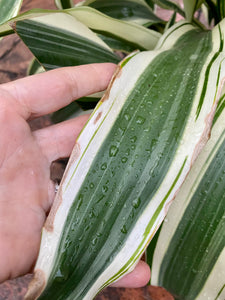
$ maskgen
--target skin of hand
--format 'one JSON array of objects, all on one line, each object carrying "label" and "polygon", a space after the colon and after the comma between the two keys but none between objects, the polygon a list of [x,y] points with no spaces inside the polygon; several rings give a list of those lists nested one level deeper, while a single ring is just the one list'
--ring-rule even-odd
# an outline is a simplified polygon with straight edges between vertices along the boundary
[{"label": "skin of hand", "polygon": [[[31,131],[28,120],[51,113],[67,105],[77,98],[100,91],[104,90],[107,86],[115,69],[115,64],[105,63],[63,68],[17,80],[0,86],[0,120],[1,136],[0,159],[0,282],[31,272],[35,263],[39,250],[42,228],[55,196],[54,184],[50,179],[50,168],[52,161],[69,156],[71,152],[76,138],[87,120],[88,116],[84,115],[71,120],[35,131]],[[148,266],[141,260],[134,270],[112,286],[121,287],[137,287],[144,286],[150,278],[150,271]]]}]

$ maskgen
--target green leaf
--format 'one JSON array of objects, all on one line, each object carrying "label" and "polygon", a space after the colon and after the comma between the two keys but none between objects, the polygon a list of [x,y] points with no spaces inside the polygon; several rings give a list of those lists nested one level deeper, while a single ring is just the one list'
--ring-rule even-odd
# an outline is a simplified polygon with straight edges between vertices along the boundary
[{"label": "green leaf", "polygon": [[144,1],[148,4],[151,9],[154,9],[154,1],[152,0],[146,0]]},{"label": "green leaf", "polygon": [[81,108],[77,102],[78,101],[74,101],[74,102],[52,114],[51,118],[54,123],[58,123],[69,119],[75,117],[79,115],[83,112]]},{"label": "green leaf", "polygon": [[22,20],[15,23],[16,28],[15,29],[17,33],[32,52],[45,69],[47,70],[64,66],[71,66],[97,62],[111,62],[118,63],[119,59],[105,43],[83,24],[76,20],[75,18],[68,14],[59,12],[61,13],[56,13],[48,14],[28,20]]},{"label": "green leaf", "polygon": [[154,3],[164,9],[171,10],[178,13],[183,16],[186,14],[184,12],[178,4],[172,1],[166,0],[152,0]]},{"label": "green leaf", "polygon": [[202,3],[204,1],[200,0],[183,0],[184,5],[184,9],[186,17],[187,20],[191,22],[194,14],[195,12],[199,7]]},{"label": "green leaf", "polygon": [[94,109],[96,105],[100,99],[100,97],[92,96],[87,96],[89,97],[84,97],[79,99],[76,101],[80,106],[83,110],[87,110]]},{"label": "green leaf", "polygon": [[137,45],[135,44],[129,43],[125,41],[122,39],[110,36],[103,34],[98,33],[98,35],[112,50],[117,51],[118,51],[129,54],[137,49]]},{"label": "green leaf", "polygon": [[51,119],[56,123],[61,122],[70,118],[83,114],[83,111],[89,110],[93,110],[103,94],[102,92],[100,93],[96,93],[89,96],[80,98],[67,106],[52,114],[52,115]]},{"label": "green leaf", "polygon": [[[78,19],[81,23],[77,28],[88,26],[92,31],[90,34],[94,35],[93,30],[105,38],[102,39],[108,40],[109,45],[113,44],[116,50],[124,50],[125,53],[135,49],[139,49],[143,50],[148,49],[153,49],[156,45],[161,34],[152,30],[148,29],[136,24],[111,18],[89,7],[79,7],[63,11],[63,14],[67,14],[72,16],[75,23]],[[13,21],[17,26],[17,30],[19,34],[18,23],[23,24],[21,21],[33,23],[37,17],[44,17],[47,19],[49,15],[57,21],[58,14],[62,14],[61,11],[35,9],[27,12],[11,20],[11,24]],[[27,43],[33,40],[32,35],[38,34],[37,33],[30,31],[22,24],[21,35],[26,31],[25,36],[25,40],[27,34]],[[94,41],[110,50],[110,48],[95,35]],[[55,35],[57,35],[57,31],[60,25],[63,31],[64,25],[62,21],[61,23],[52,25],[49,27],[55,27]],[[81,36],[80,30],[76,30],[76,27],[69,26],[67,31],[76,33]],[[7,34],[8,27],[0,26],[0,35]],[[44,34],[44,30],[43,32],[40,34]],[[86,33],[84,33],[85,38]],[[81,32],[83,32],[82,28]]]},{"label": "green leaf", "polygon": [[0,40],[2,36],[4,36],[13,33],[13,31],[9,25],[7,23],[8,19],[9,20],[18,14],[22,4],[23,0],[0,0]]},{"label": "green leaf", "polygon": [[14,33],[14,32],[10,25],[6,22],[7,23],[5,23],[1,25],[0,26],[0,39],[3,37]]},{"label": "green leaf", "polygon": [[165,32],[172,26],[176,23],[176,12],[174,12],[169,20],[166,25],[164,30]]},{"label": "green leaf", "polygon": [[53,13],[60,13],[60,11],[52,10],[37,9],[34,9],[30,10],[18,15],[17,16],[10,19],[6,22],[0,25],[0,36],[4,36],[8,34],[14,33],[14,32],[13,28],[12,30],[13,22],[15,22],[23,20],[28,20],[37,17]]},{"label": "green leaf", "polygon": [[207,8],[208,18],[208,23],[211,24],[213,19],[215,24],[219,23],[220,19],[221,21],[219,11],[217,6],[216,3],[217,0],[216,1],[210,0],[206,0],[205,3],[204,3]]},{"label": "green leaf", "polygon": [[115,19],[108,16],[90,7],[85,7],[82,6],[66,11],[77,18],[81,22],[91,29],[98,33],[118,39],[122,40],[127,43],[132,45],[136,45],[136,49],[147,50],[154,49],[161,35],[161,34],[153,30],[148,29],[140,25],[133,23]]},{"label": "green leaf", "polygon": [[217,0],[217,8],[219,12],[220,20],[222,20],[225,16],[225,2],[222,0]]},{"label": "green leaf", "polygon": [[[220,87],[225,73],[224,64],[224,47],[221,40],[224,36],[224,26],[217,27],[211,32],[203,32],[188,23],[182,22],[172,27],[165,33],[154,51],[146,51],[132,54],[122,61],[106,93],[98,104],[77,141],[53,206],[42,233],[41,248],[35,270],[35,278],[26,297],[33,294],[38,295],[43,291],[39,299],[91,299],[106,286],[115,281],[131,270],[138,261],[166,214],[169,206],[187,175],[197,155],[208,137],[214,111],[220,95]],[[197,116],[197,109],[203,92],[204,98]],[[210,70],[206,76],[209,65]]]},{"label": "green leaf", "polygon": [[45,71],[44,69],[39,62],[35,59],[33,59],[30,64],[27,70],[27,75],[32,75],[44,72]]},{"label": "green leaf", "polygon": [[74,6],[73,1],[74,0],[55,0],[55,4],[57,8],[61,10],[64,9],[72,8]]},{"label": "green leaf", "polygon": [[[160,7],[164,9],[172,10],[172,11],[177,13],[184,17],[185,19],[185,13],[183,9],[176,3],[172,1],[166,0],[154,0],[152,1]],[[194,17],[192,21],[194,25],[199,27],[204,30],[206,30],[206,29],[202,23],[197,20]],[[202,0],[198,0],[198,5],[200,5],[201,1]],[[194,0],[190,0],[191,4]],[[188,4],[189,2],[190,1],[186,0],[187,2]],[[207,0],[205,1],[209,1],[211,0]]]},{"label": "green leaf", "polygon": [[0,0],[0,24],[2,24],[4,23],[13,17],[17,15],[21,7],[23,0]]},{"label": "green leaf", "polygon": [[[216,122],[222,112],[225,108],[225,103],[224,98],[225,96],[223,96],[218,103],[217,109],[213,120],[213,124]],[[224,93],[222,94],[225,94],[225,90]]]},{"label": "green leaf", "polygon": [[164,21],[157,17],[147,3],[143,0],[122,0],[124,1],[118,0],[111,1],[105,0],[97,0],[93,1],[87,0],[82,3],[82,5],[91,7],[109,16],[114,18],[128,21],[132,21],[142,25],[148,23],[149,25],[162,22]]},{"label": "green leaf", "polygon": [[[150,269],[152,269],[153,257],[153,256],[157,243],[163,223],[162,223],[159,228],[156,232],[147,248],[145,254],[145,259],[146,263],[150,266]],[[149,285],[151,282],[151,277],[150,280]]]},{"label": "green leaf", "polygon": [[198,158],[185,183],[181,189],[167,216],[159,237],[153,260],[152,275],[152,284],[163,286],[172,293],[179,299],[206,299],[210,300],[219,299],[224,299],[225,295],[225,196],[224,188],[225,184],[225,109],[223,111],[213,127],[211,138],[203,151]]}]

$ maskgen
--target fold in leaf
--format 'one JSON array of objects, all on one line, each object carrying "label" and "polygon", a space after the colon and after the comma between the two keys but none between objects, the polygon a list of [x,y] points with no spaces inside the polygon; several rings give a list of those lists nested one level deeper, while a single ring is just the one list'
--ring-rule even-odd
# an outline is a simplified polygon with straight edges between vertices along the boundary
[{"label": "fold in leaf", "polygon": [[137,23],[141,25],[148,23],[150,25],[163,22],[163,20],[156,16],[150,7],[144,0],[116,0],[112,1],[98,0],[87,0],[83,2],[82,1],[82,5],[91,7],[111,17],[123,20],[130,21]]},{"label": "fold in leaf", "polygon": [[114,51],[119,51],[120,53],[124,53],[128,54],[137,50],[137,45],[133,44],[134,43],[129,43],[125,41],[124,40],[119,38],[106,35],[105,34],[97,33],[98,36]]},{"label": "fold in leaf", "polygon": [[41,294],[40,299],[92,299],[99,291],[132,270],[146,248],[152,237],[166,215],[168,208],[178,191],[196,157],[208,138],[212,120],[220,92],[221,78],[224,74],[224,68],[221,62],[224,58],[222,37],[224,36],[223,25],[217,27],[211,32],[202,32],[187,23],[183,22],[170,28],[160,41],[156,50],[131,55],[122,61],[106,93],[98,104],[85,127],[77,140],[53,206],[43,230],[40,252],[35,269],[35,275],[25,299],[33,299]]},{"label": "fold in leaf", "polygon": [[[111,18],[89,7],[79,7],[62,11],[40,10],[32,10],[21,15],[11,20],[10,24],[39,61],[46,69],[50,69],[63,66],[78,65],[96,62],[112,62],[117,63],[121,60],[117,55],[113,53],[113,50],[118,50],[128,52],[138,49],[153,49],[157,43],[161,34],[134,23],[127,22]],[[0,27],[0,34],[6,34],[6,23]],[[94,32],[103,33],[98,36]]]},{"label": "fold in leaf", "polygon": [[152,50],[156,45],[161,35],[161,34],[153,30],[144,27],[138,24],[132,22],[128,22],[112,18],[90,7],[81,6],[76,8],[68,10],[67,12],[77,18],[81,22],[94,31],[114,38],[121,39],[128,44],[135,45],[136,49],[143,50]]},{"label": "fold in leaf", "polygon": [[16,21],[14,28],[21,38],[33,53],[38,60],[46,70],[52,69],[65,66],[70,66],[101,62],[111,62],[118,63],[120,59],[117,55],[115,55],[109,47],[94,33],[83,24],[70,15],[65,13],[52,13],[26,20]]},{"label": "fold in leaf", "polygon": [[[156,248],[154,252],[151,283],[155,285],[159,285],[164,287],[172,293],[179,299],[214,300],[221,300],[225,299],[225,189],[225,119],[224,98],[218,108],[217,112],[221,114],[217,118],[213,128],[211,138],[195,163],[191,171],[169,211],[165,222],[160,233]],[[220,108],[223,107],[222,114]]]}]

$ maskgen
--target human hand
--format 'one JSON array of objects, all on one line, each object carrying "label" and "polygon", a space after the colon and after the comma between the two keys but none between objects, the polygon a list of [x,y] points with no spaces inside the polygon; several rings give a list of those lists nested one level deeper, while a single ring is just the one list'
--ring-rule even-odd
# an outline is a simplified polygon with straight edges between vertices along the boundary
[{"label": "human hand", "polygon": [[[32,132],[27,121],[34,118],[53,112],[71,103],[73,100],[92,93],[104,90],[107,86],[115,68],[113,64],[106,63],[64,68],[32,76],[5,84],[0,85],[0,119],[1,137],[0,160],[0,282],[28,273],[32,269],[38,254],[42,228],[53,201],[55,193],[54,185],[50,178],[50,168],[52,161],[70,155],[76,138],[87,120],[88,116],[84,115],[68,121]],[[137,287],[144,285],[148,282],[150,275],[149,267],[144,262],[140,262],[135,270],[117,282],[114,286]]]}]

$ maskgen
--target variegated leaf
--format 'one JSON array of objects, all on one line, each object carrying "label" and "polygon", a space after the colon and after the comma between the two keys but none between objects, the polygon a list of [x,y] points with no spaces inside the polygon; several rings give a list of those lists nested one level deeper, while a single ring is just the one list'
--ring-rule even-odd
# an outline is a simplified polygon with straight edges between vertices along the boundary
[{"label": "variegated leaf", "polygon": [[14,29],[46,70],[64,66],[70,66],[98,62],[111,62],[118,63],[120,59],[100,38],[83,24],[75,19],[74,17],[66,13],[59,12],[57,13],[51,13],[29,19],[18,21],[14,24]]},{"label": "variegated leaf", "polygon": [[161,35],[160,33],[150,29],[148,29],[138,24],[112,18],[98,11],[93,8],[89,7],[78,6],[74,9],[68,10],[68,14],[69,13],[77,18],[81,22],[91,29],[98,33],[101,33],[108,36],[124,40],[128,45],[130,44],[136,47],[136,49],[143,50],[152,50],[156,45]]},{"label": "variegated leaf", "polygon": [[194,165],[187,179],[171,207],[159,236],[156,248],[154,252],[151,283],[165,287],[179,299],[192,300],[192,299],[201,300],[221,300],[225,299],[225,188],[225,159],[225,102],[223,97],[217,111],[215,123],[213,127],[211,138]]},{"label": "variegated leaf", "polygon": [[[62,11],[32,10],[21,15],[12,20],[11,23],[16,31],[35,55],[39,61],[44,65],[46,59],[51,61],[50,65],[45,67],[48,69],[65,65],[107,61],[118,62],[120,59],[113,53],[111,48],[106,44],[113,45],[113,49],[120,50],[126,52],[132,51],[134,49],[150,49],[154,48],[161,34],[152,30],[146,28],[140,25],[111,18],[89,7],[80,7]],[[104,37],[106,37],[106,43],[92,31],[86,27],[86,25],[97,32],[103,31]],[[0,34],[4,35],[6,33],[4,25],[0,29]],[[88,51],[89,55],[84,55],[84,51]]]},{"label": "variegated leaf", "polygon": [[[148,24],[148,26],[154,24],[164,22],[160,18],[156,16],[150,7],[144,0],[116,0],[112,1],[104,0],[87,0],[83,2],[82,1],[82,5],[87,6],[94,8],[103,13],[111,17],[118,19],[135,22],[141,25]],[[79,2],[78,5],[79,7]]]},{"label": "variegated leaf", "polygon": [[32,299],[42,293],[39,299],[91,299],[106,286],[122,277],[126,273],[131,271],[142,255],[152,237],[166,215],[169,206],[187,175],[192,165],[208,138],[214,113],[221,91],[222,79],[225,75],[223,50],[224,24],[219,25],[211,32],[203,32],[186,22],[182,22],[170,28],[160,41],[156,50],[130,55],[120,65],[106,93],[98,104],[76,143],[52,209],[43,230],[41,248],[35,270],[35,277],[25,299]]}]

